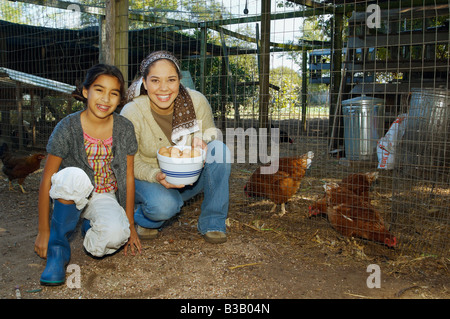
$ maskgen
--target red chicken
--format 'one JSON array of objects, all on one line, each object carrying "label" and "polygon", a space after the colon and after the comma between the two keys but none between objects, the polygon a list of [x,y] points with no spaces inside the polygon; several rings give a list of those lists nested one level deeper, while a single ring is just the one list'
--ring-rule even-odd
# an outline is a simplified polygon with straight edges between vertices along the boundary
[{"label": "red chicken", "polygon": [[286,213],[285,204],[298,190],[302,179],[310,165],[315,154],[311,151],[299,157],[290,157],[280,158],[278,161],[278,171],[267,174],[262,174],[260,166],[255,170],[244,188],[245,193],[250,197],[256,197],[267,198],[274,202],[274,205],[270,212],[275,212],[278,204],[281,204],[281,212],[278,216],[282,216]]},{"label": "red chicken", "polygon": [[378,211],[362,197],[357,195],[335,183],[329,183],[324,186],[326,193],[326,200],[327,204],[326,213],[329,221],[334,229],[343,235],[349,237],[357,237],[366,239],[385,244],[389,247],[395,247],[397,243],[397,239],[387,229],[383,220]]},{"label": "red chicken", "polygon": [[339,185],[346,188],[350,190],[357,195],[362,196],[369,200],[369,192],[371,187],[374,182],[378,177],[378,172],[370,172],[366,173],[357,173],[351,174],[344,178],[342,180]]},{"label": "red chicken", "polygon": [[[371,187],[374,182],[378,177],[378,172],[370,172],[366,173],[357,173],[351,174],[345,177],[339,182],[339,186],[346,189],[350,191],[354,194],[362,197],[363,200],[370,203],[370,196],[369,192]],[[326,212],[326,195],[309,207],[309,216],[316,215]]]},{"label": "red chicken", "polygon": [[45,154],[34,154],[30,156],[15,156],[10,153],[8,147],[5,142],[0,148],[0,158],[3,163],[3,173],[8,177],[9,181],[9,190],[12,190],[12,181],[17,179],[20,187],[23,193],[26,193],[23,187],[23,182],[27,176],[40,168],[40,162],[45,158]]}]

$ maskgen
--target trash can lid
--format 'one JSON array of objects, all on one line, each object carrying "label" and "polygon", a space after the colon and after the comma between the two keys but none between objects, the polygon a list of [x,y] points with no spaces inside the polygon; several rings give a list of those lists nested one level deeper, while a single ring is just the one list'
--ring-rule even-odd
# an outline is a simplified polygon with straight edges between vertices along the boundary
[{"label": "trash can lid", "polygon": [[344,106],[357,105],[370,105],[383,104],[385,100],[381,99],[363,95],[358,97],[342,101],[342,105]]}]

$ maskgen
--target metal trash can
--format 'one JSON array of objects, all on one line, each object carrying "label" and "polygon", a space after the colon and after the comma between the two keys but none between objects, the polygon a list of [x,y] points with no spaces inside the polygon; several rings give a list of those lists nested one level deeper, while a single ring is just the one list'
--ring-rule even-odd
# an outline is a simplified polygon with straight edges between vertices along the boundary
[{"label": "metal trash can", "polygon": [[372,160],[376,158],[376,151],[377,141],[383,136],[384,124],[384,99],[370,97],[363,95],[362,96],[347,100],[342,101],[344,125],[344,138],[346,158],[350,160]]},{"label": "metal trash can", "polygon": [[450,94],[449,90],[437,88],[412,88],[411,93],[410,108],[409,108],[405,131],[400,147],[400,153],[402,156],[399,160],[403,167],[403,172],[409,175],[428,180],[448,180],[450,161]]}]

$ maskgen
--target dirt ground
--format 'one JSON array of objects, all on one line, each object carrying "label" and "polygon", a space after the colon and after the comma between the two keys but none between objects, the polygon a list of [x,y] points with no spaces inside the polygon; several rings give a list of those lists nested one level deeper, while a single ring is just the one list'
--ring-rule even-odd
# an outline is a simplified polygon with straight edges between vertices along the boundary
[{"label": "dirt ground", "polygon": [[[67,273],[68,284],[58,287],[44,287],[39,284],[40,275],[45,267],[45,261],[36,255],[33,250],[35,237],[37,233],[37,208],[38,191],[41,172],[30,175],[25,182],[26,194],[21,193],[17,185],[14,191],[8,191],[8,183],[3,175],[0,180],[0,261],[0,299],[14,299],[18,290],[22,299],[124,299],[322,299],[447,299],[450,295],[449,259],[431,255],[402,255],[392,249],[368,242],[339,236],[323,218],[311,221],[306,215],[308,206],[320,191],[321,184],[313,172],[306,176],[298,193],[286,206],[288,213],[282,218],[275,217],[269,212],[271,205],[269,201],[247,201],[242,192],[245,181],[252,169],[244,165],[234,164],[231,179],[231,199],[228,223],[228,240],[225,244],[215,245],[206,243],[196,230],[196,222],[200,209],[201,197],[184,207],[178,219],[162,231],[157,239],[143,242],[142,254],[134,256],[124,256],[122,249],[113,255],[98,259],[87,256],[82,247],[82,238],[79,225],[71,240],[72,250],[71,265],[75,271]],[[377,283],[371,276],[377,274],[368,265],[378,265],[380,270],[380,287],[369,288],[368,283]]]}]

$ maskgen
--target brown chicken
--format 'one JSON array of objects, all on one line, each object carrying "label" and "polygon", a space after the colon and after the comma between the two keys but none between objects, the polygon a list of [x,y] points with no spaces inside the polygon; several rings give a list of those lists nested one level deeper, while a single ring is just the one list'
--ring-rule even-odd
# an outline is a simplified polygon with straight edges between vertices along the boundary
[{"label": "brown chicken", "polygon": [[370,172],[366,173],[357,173],[351,174],[344,178],[342,180],[339,185],[346,188],[350,190],[357,195],[362,196],[368,200],[369,200],[369,192],[372,185],[378,177],[378,172]]},{"label": "brown chicken", "polygon": [[349,237],[357,237],[362,238],[387,245],[389,247],[395,247],[397,243],[397,239],[388,231],[382,218],[377,210],[361,196],[357,195],[335,183],[327,183],[324,187],[326,191],[326,198],[327,204],[326,213],[329,221],[333,228],[343,235]]},{"label": "brown chicken", "polygon": [[[370,172],[366,173],[357,173],[351,174],[345,177],[339,182],[339,186],[348,190],[354,194],[362,197],[362,199],[368,203],[370,203],[370,196],[369,192],[371,187],[375,181],[378,177],[378,172]],[[326,197],[325,195],[318,200],[312,205],[309,208],[309,216],[321,214],[326,212],[327,205],[326,201]]]},{"label": "brown chicken", "polygon": [[23,182],[27,176],[40,168],[40,162],[45,158],[45,154],[35,154],[28,156],[15,156],[10,153],[8,147],[5,142],[0,148],[0,158],[3,163],[3,173],[8,177],[9,181],[9,190],[12,190],[12,181],[17,179],[20,187],[23,193],[26,193],[23,187]]},{"label": "brown chicken", "polygon": [[299,157],[290,157],[280,158],[278,161],[278,170],[275,172],[267,174],[262,174],[260,166],[255,170],[244,188],[245,193],[250,197],[256,197],[267,198],[274,202],[274,205],[270,212],[275,212],[278,204],[281,204],[281,212],[278,216],[282,216],[286,213],[285,204],[298,190],[302,179],[310,165],[315,154],[311,151]]}]

